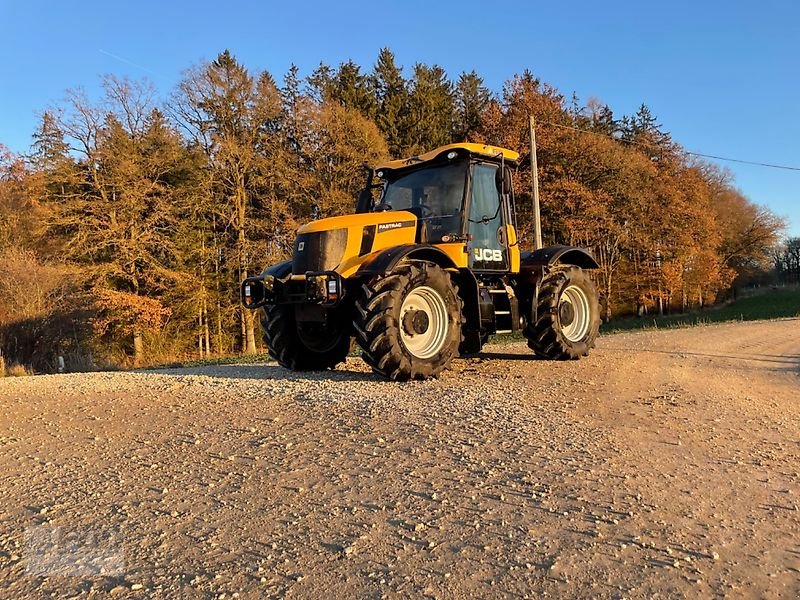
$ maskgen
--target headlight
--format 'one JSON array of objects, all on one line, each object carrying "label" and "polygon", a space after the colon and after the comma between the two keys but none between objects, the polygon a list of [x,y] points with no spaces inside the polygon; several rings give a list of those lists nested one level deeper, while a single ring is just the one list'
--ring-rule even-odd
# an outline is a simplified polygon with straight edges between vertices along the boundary
[{"label": "headlight", "polygon": [[342,285],[340,277],[334,272],[325,272],[323,273],[306,273],[306,286],[307,298],[309,302],[324,304],[334,304],[342,297]]}]

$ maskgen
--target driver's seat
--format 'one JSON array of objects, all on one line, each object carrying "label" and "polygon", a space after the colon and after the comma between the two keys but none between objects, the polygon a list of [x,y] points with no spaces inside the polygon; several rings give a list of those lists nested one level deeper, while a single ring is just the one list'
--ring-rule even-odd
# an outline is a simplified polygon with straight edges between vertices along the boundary
[{"label": "driver's seat", "polygon": [[428,226],[427,220],[422,217],[422,208],[418,206],[405,209],[417,217],[416,236],[415,243],[429,243]]}]

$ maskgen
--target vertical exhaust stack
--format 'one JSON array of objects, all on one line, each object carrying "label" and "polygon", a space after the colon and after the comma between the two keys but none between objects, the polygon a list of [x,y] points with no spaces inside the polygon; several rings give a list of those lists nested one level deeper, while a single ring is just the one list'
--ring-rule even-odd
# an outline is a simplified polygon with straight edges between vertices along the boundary
[{"label": "vertical exhaust stack", "polygon": [[536,149],[535,126],[535,120],[533,115],[529,115],[530,153],[532,195],[534,235],[534,250],[538,250],[543,247],[541,225],[538,178],[538,167]]}]

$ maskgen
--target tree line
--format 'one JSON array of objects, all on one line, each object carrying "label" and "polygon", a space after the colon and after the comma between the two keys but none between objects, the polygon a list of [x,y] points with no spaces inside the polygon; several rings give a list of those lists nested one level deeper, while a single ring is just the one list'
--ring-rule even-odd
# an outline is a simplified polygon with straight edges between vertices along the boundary
[{"label": "tree line", "polygon": [[[474,70],[452,80],[441,66],[416,63],[407,73],[384,48],[370,70],[349,61],[334,67],[323,63],[305,78],[294,65],[278,82],[269,72],[253,72],[225,50],[212,61],[192,67],[164,100],[148,82],[105,76],[102,98],[91,98],[79,90],[68,91],[65,101],[43,113],[28,153],[19,157],[3,149],[0,159],[0,348],[5,356],[40,370],[54,370],[57,356],[65,356],[68,369],[161,362],[177,357],[253,353],[262,349],[256,315],[239,307],[238,284],[243,278],[290,254],[296,226],[310,219],[314,205],[323,217],[351,212],[365,177],[365,166],[386,158],[414,155],[454,141],[484,142],[527,153],[528,115],[536,117],[544,241],[590,247],[602,267],[596,274],[606,316],[686,309],[713,303],[776,257],[783,221],[736,190],[730,174],[685,152],[644,105],[633,115],[616,116],[606,104],[568,97],[527,71],[508,80],[500,93],[493,93]],[[514,181],[522,244],[531,245],[530,175],[522,168]]]}]

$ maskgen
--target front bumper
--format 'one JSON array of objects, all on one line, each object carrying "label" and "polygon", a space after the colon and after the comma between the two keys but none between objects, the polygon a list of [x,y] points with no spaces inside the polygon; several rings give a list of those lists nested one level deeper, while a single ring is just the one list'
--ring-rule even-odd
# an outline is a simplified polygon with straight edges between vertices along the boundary
[{"label": "front bumper", "polygon": [[287,304],[309,304],[325,306],[333,306],[339,303],[343,298],[345,291],[344,281],[340,275],[332,270],[321,272],[308,272],[302,277],[292,276],[283,280],[277,278],[273,275],[265,274],[245,279],[241,285],[241,294],[242,304],[248,309],[256,309],[266,305]]}]

